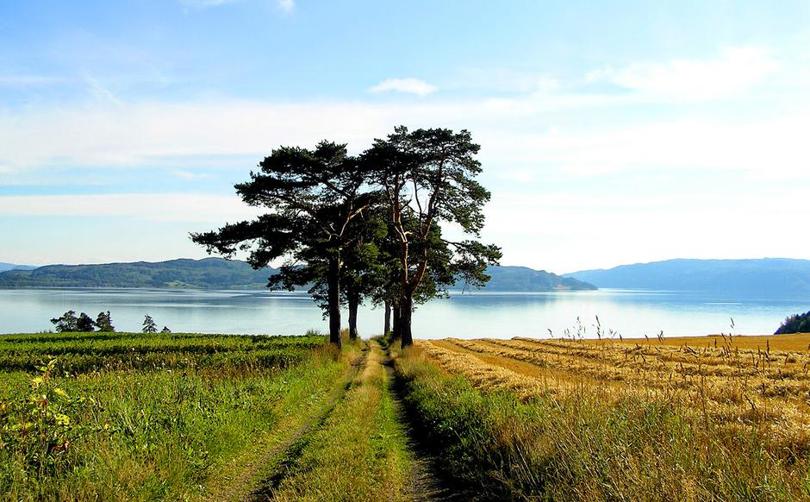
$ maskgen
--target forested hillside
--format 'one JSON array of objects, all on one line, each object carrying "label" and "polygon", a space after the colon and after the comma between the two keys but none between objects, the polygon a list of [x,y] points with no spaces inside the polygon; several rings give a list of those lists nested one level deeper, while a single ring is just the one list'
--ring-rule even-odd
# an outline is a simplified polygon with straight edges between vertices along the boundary
[{"label": "forested hillside", "polygon": [[[31,270],[12,270],[0,273],[0,288],[79,287],[173,288],[232,289],[253,289],[266,287],[268,276],[275,274],[276,269],[270,267],[260,270],[253,270],[246,262],[219,258],[208,258],[200,260],[181,259],[152,263],[148,262],[118,263],[91,265],[50,265]],[[562,277],[552,273],[514,266],[490,267],[487,272],[493,277],[484,289],[488,291],[535,292],[573,290],[592,290],[596,288],[590,284],[572,278]],[[456,287],[461,290],[465,285],[459,282]]]},{"label": "forested hillside", "polygon": [[117,263],[90,265],[50,265],[31,270],[13,270],[0,273],[0,287],[9,288],[42,287],[117,287],[140,288],[207,288],[218,289],[241,288],[260,288],[266,286],[268,277],[276,271],[272,268],[254,270],[247,263],[240,261],[230,261],[220,258],[207,258],[202,260],[180,259],[153,263],[149,262]]}]

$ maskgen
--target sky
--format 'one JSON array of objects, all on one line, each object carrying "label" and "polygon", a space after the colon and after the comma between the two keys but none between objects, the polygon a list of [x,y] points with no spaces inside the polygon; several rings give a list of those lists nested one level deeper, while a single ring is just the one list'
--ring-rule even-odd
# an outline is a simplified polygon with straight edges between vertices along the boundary
[{"label": "sky", "polygon": [[188,233],[211,229],[255,214],[234,195],[233,184],[245,180],[257,163],[279,145],[312,146],[323,138],[346,143],[356,154],[397,126],[467,128],[481,146],[482,182],[492,193],[483,240],[501,245],[505,265],[523,265],[558,273],[673,258],[810,257],[810,50],[810,2],[800,1],[491,1],[159,0],[124,1],[0,0],[0,261],[24,264],[87,263],[205,257],[205,251],[189,241]]}]

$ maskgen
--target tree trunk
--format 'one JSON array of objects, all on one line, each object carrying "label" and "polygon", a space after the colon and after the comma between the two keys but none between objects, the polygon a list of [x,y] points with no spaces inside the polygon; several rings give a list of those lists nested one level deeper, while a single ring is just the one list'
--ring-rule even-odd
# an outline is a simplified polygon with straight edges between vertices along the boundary
[{"label": "tree trunk", "polygon": [[391,301],[384,301],[384,311],[385,309],[384,316],[385,316],[384,321],[384,336],[388,335],[391,329]]},{"label": "tree trunk", "polygon": [[329,266],[327,279],[328,285],[328,300],[329,322],[329,334],[330,342],[339,347],[341,346],[340,331],[341,324],[340,313],[340,267],[339,258],[329,258]]},{"label": "tree trunk", "polygon": [[399,334],[402,348],[403,348],[413,345],[411,326],[412,308],[412,296],[406,293],[400,301],[400,330]]},{"label": "tree trunk", "polygon": [[349,326],[349,337],[351,341],[355,341],[358,337],[357,322],[357,314],[359,303],[359,295],[352,293],[348,295],[348,302],[349,316],[348,320]]}]

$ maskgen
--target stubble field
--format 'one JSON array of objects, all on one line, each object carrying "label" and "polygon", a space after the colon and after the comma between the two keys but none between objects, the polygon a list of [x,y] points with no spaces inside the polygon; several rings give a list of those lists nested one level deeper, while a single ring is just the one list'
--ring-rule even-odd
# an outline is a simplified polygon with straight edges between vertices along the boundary
[{"label": "stubble field", "polygon": [[[401,371],[422,391],[433,386],[432,395],[424,394],[412,404],[426,410],[424,419],[433,423],[454,418],[436,410],[463,407],[462,400],[473,399],[479,426],[456,423],[470,451],[479,452],[467,467],[472,475],[477,465],[488,464],[489,476],[509,480],[491,483],[493,490],[520,497],[545,496],[564,498],[672,499],[792,499],[809,497],[808,458],[810,447],[810,334],[760,337],[721,336],[630,340],[445,339],[420,341],[400,362]],[[452,388],[452,380],[466,389],[454,398],[440,387]]]}]

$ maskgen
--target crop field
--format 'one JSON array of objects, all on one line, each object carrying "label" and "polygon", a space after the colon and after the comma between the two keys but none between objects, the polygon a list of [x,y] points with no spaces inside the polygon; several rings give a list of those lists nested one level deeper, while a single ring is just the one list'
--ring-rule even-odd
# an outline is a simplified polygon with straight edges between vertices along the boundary
[{"label": "crop field", "polygon": [[255,337],[108,333],[40,335],[8,335],[0,339],[0,498],[15,500],[57,500],[176,499],[227,497],[256,488],[307,424],[316,421],[334,405],[357,370],[351,363],[361,351],[350,347],[341,355],[327,347],[322,336],[282,337]]},{"label": "crop field", "polygon": [[759,337],[751,340],[741,337],[688,338],[658,341],[586,342],[524,339],[500,340],[449,340],[423,342],[424,350],[448,369],[463,373],[483,386],[511,388],[526,397],[534,395],[575,392],[584,386],[598,388],[607,399],[624,397],[627,393],[682,404],[699,403],[707,421],[727,427],[769,426],[774,441],[786,447],[805,448],[810,442],[810,352],[807,348],[808,335],[784,335],[776,338],[774,346],[803,347],[803,351],[771,349],[771,338]]},{"label": "crop field", "polygon": [[[619,340],[453,339],[422,341],[399,361],[400,373],[423,393],[430,382],[450,388],[458,377],[484,400],[515,399],[509,404],[476,405],[476,413],[487,426],[466,438],[475,444],[481,435],[490,434],[500,439],[483,446],[477,464],[485,464],[491,455],[500,458],[495,467],[509,481],[493,488],[519,498],[540,494],[582,498],[683,499],[788,499],[810,497],[810,349],[810,335],[785,335],[774,337],[723,336],[674,339]],[[445,398],[436,388],[433,395],[423,394],[411,404],[418,408]],[[592,470],[601,474],[580,478],[577,469]],[[451,418],[439,414],[426,416],[433,423]],[[442,406],[459,407],[460,402],[444,402]],[[504,457],[516,465],[503,467]],[[641,443],[628,436],[633,429]],[[552,469],[562,456],[569,459]],[[538,472],[545,472],[545,479],[537,479]]]}]

